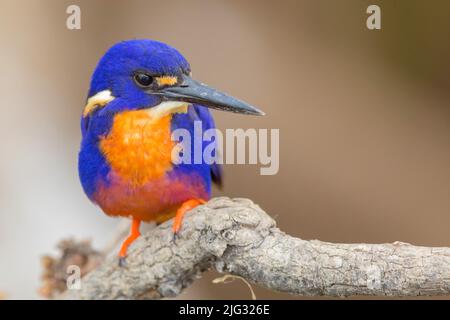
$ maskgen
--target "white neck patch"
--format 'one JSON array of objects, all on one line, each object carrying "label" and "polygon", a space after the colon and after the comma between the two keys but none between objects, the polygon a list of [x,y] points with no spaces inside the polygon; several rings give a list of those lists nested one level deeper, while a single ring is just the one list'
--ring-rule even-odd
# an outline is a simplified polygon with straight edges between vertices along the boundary
[{"label": "white neck patch", "polygon": [[99,92],[93,96],[91,96],[88,100],[83,112],[83,117],[86,117],[96,109],[104,106],[110,102],[115,99],[110,90],[105,90]]},{"label": "white neck patch", "polygon": [[157,120],[161,118],[170,114],[179,113],[187,113],[188,109],[189,103],[180,101],[165,101],[151,108],[146,109],[147,113],[152,117],[150,118]]}]

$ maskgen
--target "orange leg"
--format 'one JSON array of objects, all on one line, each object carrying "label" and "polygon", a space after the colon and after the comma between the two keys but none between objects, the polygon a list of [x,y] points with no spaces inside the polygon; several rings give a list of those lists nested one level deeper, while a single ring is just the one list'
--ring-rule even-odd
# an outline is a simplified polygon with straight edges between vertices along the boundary
[{"label": "orange leg", "polygon": [[199,205],[207,203],[206,202],[206,201],[202,199],[190,199],[192,200],[185,201],[180,207],[177,211],[174,220],[172,228],[174,235],[176,235],[180,230],[182,225],[182,221],[185,214],[186,213]]},{"label": "orange leg", "polygon": [[130,230],[130,234],[125,240],[122,244],[119,254],[119,265],[124,265],[126,254],[127,256],[127,250],[130,245],[141,235],[139,229],[141,221],[141,220],[133,218]]}]

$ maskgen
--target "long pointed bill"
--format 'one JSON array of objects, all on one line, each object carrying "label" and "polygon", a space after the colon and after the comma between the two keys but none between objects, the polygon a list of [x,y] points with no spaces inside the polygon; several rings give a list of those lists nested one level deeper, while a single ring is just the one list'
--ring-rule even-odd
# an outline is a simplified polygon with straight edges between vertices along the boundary
[{"label": "long pointed bill", "polygon": [[221,110],[238,113],[253,115],[264,115],[264,112],[249,104],[219,91],[184,75],[180,85],[170,86],[158,91],[158,93],[152,92],[154,94],[159,94],[163,96],[165,100],[172,100],[181,101],[198,104],[211,108]]}]

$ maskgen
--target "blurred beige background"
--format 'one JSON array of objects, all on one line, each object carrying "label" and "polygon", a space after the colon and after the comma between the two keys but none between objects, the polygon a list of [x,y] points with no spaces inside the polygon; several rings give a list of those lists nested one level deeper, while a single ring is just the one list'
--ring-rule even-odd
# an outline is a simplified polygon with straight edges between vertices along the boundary
[{"label": "blurred beige background", "polygon": [[[259,106],[268,114],[264,119],[214,112],[219,128],[280,128],[280,172],[274,176],[260,176],[258,166],[226,166],[224,195],[251,198],[274,216],[283,230],[298,237],[338,242],[391,242],[396,240],[430,246],[450,246],[450,1],[401,0],[389,1],[305,1],[114,1],[0,0],[1,75],[0,79],[1,137],[0,151],[0,290],[10,298],[36,298],[40,271],[39,256],[54,252],[54,245],[63,237],[92,238],[96,247],[103,246],[119,221],[104,215],[86,199],[79,184],[77,173],[77,155],[80,138],[79,119],[85,100],[91,73],[101,55],[116,41],[133,38],[150,38],[165,42],[179,49],[189,60],[196,78]],[[240,282],[218,285],[210,284],[216,274],[209,274],[185,292],[182,299],[250,298],[246,285]],[[370,31],[365,27],[368,4],[380,4],[382,11],[382,31]],[[71,4],[80,5],[82,14],[82,30],[66,30],[66,7]],[[255,287],[258,298],[291,298],[286,295]]]}]

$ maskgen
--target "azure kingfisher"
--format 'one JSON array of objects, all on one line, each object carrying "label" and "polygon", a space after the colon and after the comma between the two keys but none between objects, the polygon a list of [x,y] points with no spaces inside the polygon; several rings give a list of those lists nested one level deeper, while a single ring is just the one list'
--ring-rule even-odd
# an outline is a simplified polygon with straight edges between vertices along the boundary
[{"label": "azure kingfisher", "polygon": [[116,44],[109,49],[99,62],[93,74],[86,104],[81,117],[81,128],[82,138],[79,156],[78,170],[82,186],[89,199],[100,207],[109,216],[127,217],[132,219],[130,235],[124,240],[119,253],[119,263],[123,266],[129,245],[140,236],[139,228],[141,221],[159,223],[174,217],[173,228],[174,236],[180,231],[184,213],[211,199],[211,183],[222,184],[222,168],[216,163],[175,164],[172,160],[172,150],[176,143],[171,138],[172,131],[179,128],[188,130],[192,137],[194,133],[194,121],[201,121],[203,130],[214,128],[215,124],[209,108],[253,115],[263,115],[261,111],[251,105],[212,88],[191,78],[190,63],[174,48],[161,42],[150,40],[128,40]]}]

